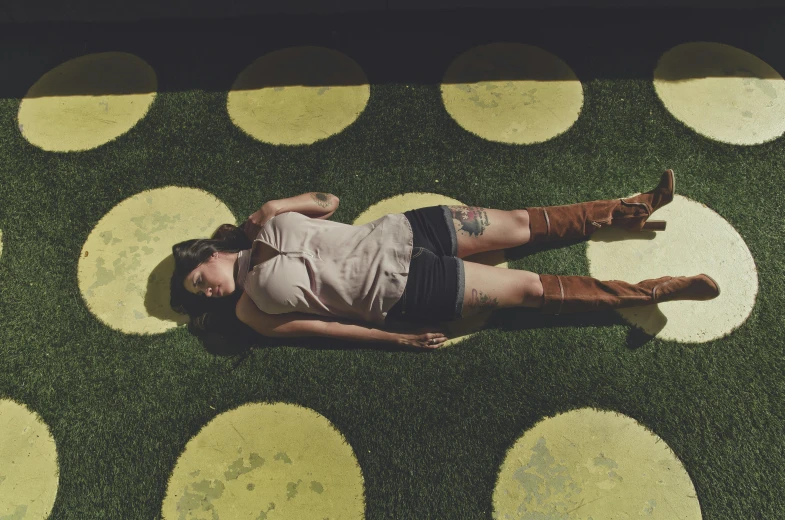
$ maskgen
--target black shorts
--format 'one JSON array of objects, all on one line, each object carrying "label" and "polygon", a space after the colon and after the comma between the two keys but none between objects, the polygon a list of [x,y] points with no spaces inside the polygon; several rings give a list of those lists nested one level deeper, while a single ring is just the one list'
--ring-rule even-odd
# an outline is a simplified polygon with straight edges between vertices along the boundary
[{"label": "black shorts", "polygon": [[385,323],[389,325],[399,322],[405,322],[421,324],[432,324],[460,319],[462,313],[465,284],[465,270],[463,260],[456,257],[458,244],[456,232],[452,220],[452,213],[447,206],[441,205],[406,211],[404,215],[410,223],[413,231],[413,248],[408,279],[402,296],[388,312]]}]

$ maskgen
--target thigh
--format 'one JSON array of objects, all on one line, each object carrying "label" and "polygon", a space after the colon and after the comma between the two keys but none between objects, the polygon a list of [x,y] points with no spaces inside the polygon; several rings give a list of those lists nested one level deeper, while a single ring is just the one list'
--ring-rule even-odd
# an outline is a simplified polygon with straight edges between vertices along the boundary
[{"label": "thigh", "polygon": [[407,283],[401,298],[387,314],[388,322],[401,322],[427,324],[451,321],[460,317],[462,311],[465,280],[463,268],[463,260],[450,256],[439,256],[424,247],[414,247]]},{"label": "thigh", "polygon": [[447,206],[442,205],[420,208],[404,212],[405,216],[412,226],[414,247],[421,247],[427,249],[438,256],[457,256],[458,244],[456,231],[452,221],[452,213]]},{"label": "thigh", "polygon": [[528,212],[524,210],[516,210],[508,211],[488,208],[467,206],[447,206],[453,216],[451,220],[457,236],[457,257],[464,258],[487,251],[500,250],[518,246],[526,243],[530,240],[529,219]]},{"label": "thigh", "polygon": [[538,274],[524,270],[499,268],[469,261],[464,263],[465,275],[464,303],[462,317],[469,317],[482,312],[501,308],[521,306],[532,307],[539,307],[542,297],[542,289]]}]

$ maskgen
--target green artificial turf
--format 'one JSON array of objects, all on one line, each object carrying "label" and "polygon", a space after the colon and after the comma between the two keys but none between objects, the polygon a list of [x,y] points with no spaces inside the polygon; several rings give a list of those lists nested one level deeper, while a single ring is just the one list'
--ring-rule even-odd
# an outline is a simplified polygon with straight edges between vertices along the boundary
[{"label": "green artificial turf", "polygon": [[[651,80],[658,57],[676,43],[713,40],[741,47],[785,74],[785,11],[586,10],[514,11],[373,14],[327,17],[282,16],[194,22],[167,21],[125,25],[22,25],[2,27],[0,50],[0,217],[3,245],[0,261],[0,396],[23,403],[42,416],[57,444],[60,473],[52,519],[151,519],[159,516],[168,479],[186,443],[214,416],[245,403],[284,401],[308,407],[325,416],[347,438],[364,474],[367,519],[491,518],[493,488],[507,449],[540,419],[583,406],[613,410],[635,419],[661,437],[680,459],[694,484],[704,520],[785,517],[785,426],[783,226],[785,142],[782,138],[756,146],[733,146],[704,138],[675,119],[656,97]],[[407,192],[437,192],[471,205],[507,209],[617,197],[652,188],[665,167],[678,172],[678,193],[714,209],[738,231],[754,256],[760,287],[750,318],[727,337],[701,344],[685,344],[646,337],[613,312],[545,317],[532,310],[498,310],[488,328],[457,345],[428,353],[317,339],[266,342],[247,356],[215,356],[183,327],[150,336],[126,334],[103,325],[87,309],[77,285],[77,264],[82,245],[99,219],[120,202],[143,190],[173,185],[207,189],[242,219],[265,201],[311,191],[334,192],[342,202],[332,220],[349,223],[376,201]],[[439,81],[452,59],[474,45],[512,40],[541,46],[569,64],[583,83],[584,104],[578,121],[563,135],[535,146],[506,145],[481,139],[458,126],[441,103]],[[347,130],[311,146],[274,146],[252,139],[231,123],[226,110],[227,91],[240,71],[265,52],[293,45],[322,45],[343,51],[362,66],[372,84],[369,106]],[[158,74],[159,93],[146,117],[125,135],[96,149],[75,153],[48,153],[29,144],[16,128],[20,98],[43,73],[74,56],[110,50],[132,52],[148,62]],[[589,275],[584,242],[530,253],[522,248],[508,251],[510,267],[544,273]]]}]

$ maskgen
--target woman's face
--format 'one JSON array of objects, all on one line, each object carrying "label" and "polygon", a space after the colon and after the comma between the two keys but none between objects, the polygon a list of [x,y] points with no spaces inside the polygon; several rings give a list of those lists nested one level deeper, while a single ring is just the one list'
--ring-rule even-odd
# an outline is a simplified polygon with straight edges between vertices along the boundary
[{"label": "woman's face", "polygon": [[229,295],[235,291],[234,268],[237,254],[214,253],[207,261],[199,265],[185,277],[184,283],[186,290],[194,294],[203,293],[209,297],[221,297]]}]

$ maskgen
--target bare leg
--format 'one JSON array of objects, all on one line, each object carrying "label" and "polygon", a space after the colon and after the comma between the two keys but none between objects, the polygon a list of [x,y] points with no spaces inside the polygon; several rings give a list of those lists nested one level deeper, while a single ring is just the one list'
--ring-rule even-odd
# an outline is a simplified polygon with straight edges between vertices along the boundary
[{"label": "bare leg", "polygon": [[527,243],[530,237],[529,222],[529,216],[526,210],[515,210],[509,211],[467,206],[448,206],[453,215],[453,222],[458,240],[458,248],[457,257],[462,258],[486,251],[504,249],[518,246]]},{"label": "bare leg", "polygon": [[528,271],[513,269],[505,269],[472,262],[464,261],[465,273],[465,287],[462,317],[468,317],[483,311],[500,308],[521,306],[535,308],[541,308],[543,301],[543,288],[538,274]]}]

